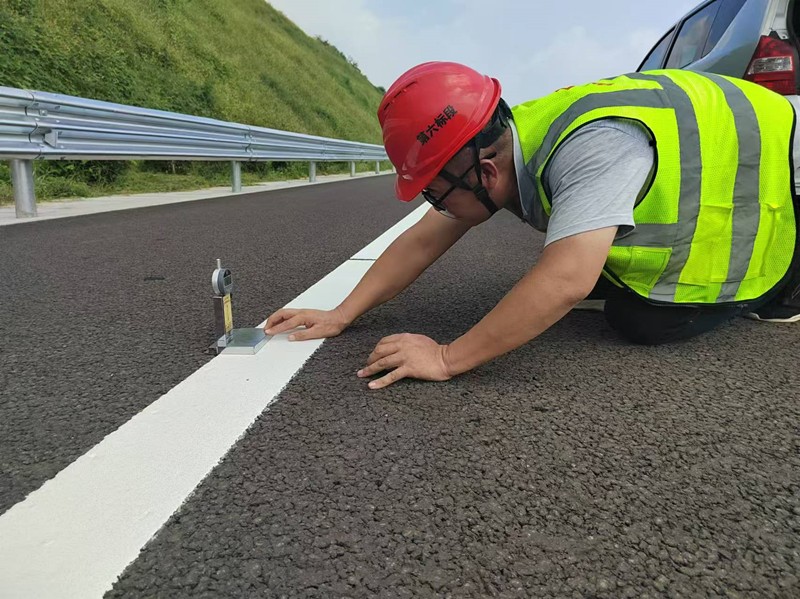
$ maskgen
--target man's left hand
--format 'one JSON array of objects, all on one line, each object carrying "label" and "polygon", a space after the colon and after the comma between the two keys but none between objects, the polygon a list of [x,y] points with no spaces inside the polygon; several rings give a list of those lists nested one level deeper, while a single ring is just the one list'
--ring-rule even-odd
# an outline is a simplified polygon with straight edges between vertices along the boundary
[{"label": "man's left hand", "polygon": [[389,370],[388,374],[369,383],[370,389],[380,389],[405,378],[413,378],[432,381],[446,381],[453,377],[447,370],[445,354],[448,346],[439,344],[426,336],[406,333],[388,336],[382,339],[368,358],[367,366],[356,374],[362,378]]}]

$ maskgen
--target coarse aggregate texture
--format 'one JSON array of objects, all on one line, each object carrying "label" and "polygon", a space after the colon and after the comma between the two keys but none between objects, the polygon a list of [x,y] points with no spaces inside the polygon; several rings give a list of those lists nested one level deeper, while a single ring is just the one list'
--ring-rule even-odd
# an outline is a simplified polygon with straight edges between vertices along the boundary
[{"label": "coarse aggregate texture", "polygon": [[213,357],[205,352],[214,338],[211,275],[218,257],[234,272],[234,325],[253,326],[304,291],[416,207],[392,199],[392,176],[315,186],[4,227],[0,231],[0,439],[0,512],[4,512]]},{"label": "coarse aggregate texture", "polygon": [[382,336],[405,332],[426,334],[443,343],[453,340],[481,318],[537,259],[543,237],[502,212],[464,238],[406,292],[358,320],[345,334],[326,342],[120,578],[107,597],[563,597],[586,598],[711,597],[800,597],[800,448],[798,403],[800,327],[736,320],[696,339],[659,347],[632,346],[620,340],[599,313],[573,312],[531,344],[445,383],[406,381],[372,392],[355,374]]}]

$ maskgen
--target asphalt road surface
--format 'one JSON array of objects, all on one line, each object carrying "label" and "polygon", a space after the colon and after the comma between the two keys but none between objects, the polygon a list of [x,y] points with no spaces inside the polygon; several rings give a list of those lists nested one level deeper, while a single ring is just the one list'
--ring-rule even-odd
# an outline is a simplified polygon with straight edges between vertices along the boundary
[{"label": "asphalt road surface", "polygon": [[[800,325],[772,325],[737,319],[702,338],[660,347],[631,346],[618,339],[599,313],[573,312],[537,340],[474,371],[444,383],[407,381],[373,392],[355,374],[382,336],[402,332],[423,333],[441,342],[452,341],[480,319],[537,260],[543,237],[505,212],[470,233],[403,294],[359,320],[341,336],[327,341],[122,575],[107,597],[512,597],[800,597],[800,392]],[[392,177],[8,227],[0,231],[0,512],[9,508],[212,357],[202,351],[213,340],[209,280],[217,256],[233,269],[236,282],[235,316],[240,326],[252,325],[302,292],[418,205],[392,201]]]}]

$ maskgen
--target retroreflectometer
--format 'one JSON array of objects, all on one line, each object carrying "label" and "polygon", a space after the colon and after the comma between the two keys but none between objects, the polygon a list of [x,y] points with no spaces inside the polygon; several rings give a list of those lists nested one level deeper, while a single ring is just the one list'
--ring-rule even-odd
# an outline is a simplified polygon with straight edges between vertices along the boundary
[{"label": "retroreflectometer", "polygon": [[257,353],[270,338],[261,328],[247,328],[233,329],[232,299],[233,286],[231,270],[223,267],[220,259],[217,259],[217,266],[212,275],[212,288],[214,292],[213,298],[215,318],[215,343],[211,346],[218,354],[223,351],[228,354],[240,354],[251,355]]}]

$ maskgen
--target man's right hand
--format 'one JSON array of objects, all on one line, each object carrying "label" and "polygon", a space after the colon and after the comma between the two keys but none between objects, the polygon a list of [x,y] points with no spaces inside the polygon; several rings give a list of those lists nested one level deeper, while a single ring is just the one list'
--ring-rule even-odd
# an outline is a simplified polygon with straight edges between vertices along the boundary
[{"label": "man's right hand", "polygon": [[350,323],[339,308],[327,311],[308,309],[289,309],[285,308],[277,311],[267,319],[264,329],[266,335],[276,335],[300,327],[305,327],[305,329],[294,332],[289,336],[289,341],[297,341],[333,337],[339,335]]}]

